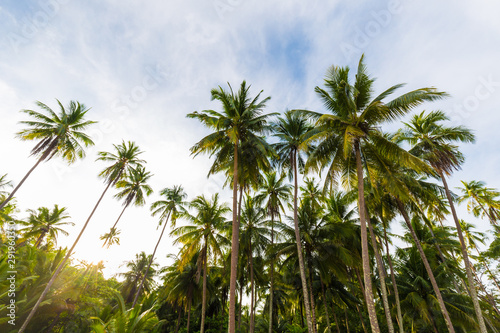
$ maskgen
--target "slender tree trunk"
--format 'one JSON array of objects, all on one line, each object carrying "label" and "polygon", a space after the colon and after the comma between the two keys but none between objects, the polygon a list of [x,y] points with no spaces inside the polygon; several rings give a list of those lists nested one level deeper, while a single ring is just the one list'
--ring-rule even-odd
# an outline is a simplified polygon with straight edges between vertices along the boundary
[{"label": "slender tree trunk", "polygon": [[369,230],[372,245],[373,249],[376,259],[378,272],[379,273],[382,296],[383,305],[387,323],[389,333],[394,333],[394,328],[392,320],[389,306],[387,290],[386,283],[386,275],[383,268],[383,264],[379,249],[377,243],[372,224],[367,210],[366,211],[366,220]]},{"label": "slender tree trunk", "polygon": [[311,314],[314,333],[317,333],[317,325],[316,314],[314,298],[314,294],[312,285],[313,279],[312,268],[312,264],[310,259],[311,255],[310,251],[307,251],[308,255],[308,267],[306,267],[306,269],[309,273],[309,284],[310,300]]},{"label": "slender tree trunk", "polygon": [[230,295],[229,316],[228,333],[236,333],[235,311],[236,307],[236,287],[237,273],[238,261],[239,239],[239,226],[237,212],[238,169],[238,141],[234,145],[234,158],[233,181],[233,218],[232,225],[231,260],[230,287]]},{"label": "slender tree trunk", "polygon": [[43,232],[38,238],[35,244],[35,247],[38,248],[41,246],[41,241],[42,243],[44,236],[45,238],[46,232]]},{"label": "slender tree trunk", "polygon": [[73,244],[69,251],[67,253],[65,257],[56,270],[53,274],[39,298],[21,327],[18,333],[24,332],[28,325],[31,320],[38,309],[41,303],[47,294],[50,288],[71,255],[74,249],[81,237],[102,199],[109,188],[112,182],[108,182],[107,186],[98,200],[87,220]]},{"label": "slender tree trunk", "polygon": [[[125,205],[117,219],[114,224],[110,230],[110,232],[114,230],[117,224],[121,218],[124,212],[128,206],[129,205]],[[103,247],[106,246],[107,243],[108,245],[111,239],[112,235],[110,235],[111,237],[105,240]],[[108,247],[109,249],[109,246]]]},{"label": "slender tree trunk", "polygon": [[436,295],[440,309],[445,321],[449,332],[454,333],[455,331],[447,310],[443,299],[432,270],[423,249],[412,225],[409,217],[404,207],[402,202],[396,197],[397,204],[400,211],[402,215],[414,241],[423,263],[432,285],[434,291]]},{"label": "slender tree trunk", "polygon": [[239,314],[238,325],[238,329],[241,329],[242,315],[242,301],[243,287],[243,283],[240,284],[239,302]]},{"label": "slender tree trunk", "polygon": [[[270,267],[270,291],[269,298],[270,296],[269,306],[269,328],[268,333],[272,333],[273,323],[273,296],[274,290],[274,258],[271,258]],[[271,209],[271,247],[273,247],[274,241],[274,213]]]},{"label": "slender tree trunk", "polygon": [[364,192],[364,182],[363,171],[359,141],[355,141],[354,146],[356,156],[358,187],[358,206],[360,218],[361,236],[362,258],[363,273],[365,289],[365,298],[371,327],[373,333],[379,333],[380,331],[376,314],[374,303],[373,291],[371,278],[370,263],[370,259],[368,249],[368,242],[366,218],[366,210]]},{"label": "slender tree trunk", "polygon": [[40,163],[47,157],[51,150],[47,150],[37,161],[35,164],[27,173],[22,179],[19,184],[15,187],[8,197],[1,203],[0,204],[0,210],[13,198],[15,194],[21,186],[29,176]]},{"label": "slender tree trunk", "polygon": [[464,263],[466,270],[471,296],[479,326],[480,332],[483,333],[487,333],[486,327],[480,306],[475,285],[471,267],[462,231],[454,205],[453,200],[450,193],[447,182],[443,173],[441,170],[438,170],[444,186],[446,194],[451,210],[452,214],[456,227],[458,236],[460,241]]},{"label": "slender tree trunk", "polygon": [[179,333],[178,332],[180,325],[182,310],[182,304],[181,302],[181,306],[179,310],[178,309],[179,313],[177,320],[175,331],[175,333]]},{"label": "slender tree trunk", "polygon": [[207,244],[207,235],[205,235],[205,244],[203,252],[204,252],[203,265],[203,285],[202,304],[201,325],[200,329],[200,333],[204,333],[205,321],[206,304],[207,298],[207,263],[208,259]]},{"label": "slender tree trunk", "polygon": [[390,270],[391,280],[393,287],[395,298],[397,310],[397,315],[399,330],[400,333],[404,333],[404,323],[403,321],[399,295],[397,284],[395,278],[394,270],[392,261],[389,249],[388,239],[386,229],[384,226],[384,236],[387,255]]},{"label": "slender tree trunk", "polygon": [[134,299],[132,306],[132,308],[136,305],[137,301],[142,289],[143,285],[153,261],[158,247],[160,243],[165,230],[167,225],[167,223],[170,217],[171,212],[169,212],[165,221],[162,231],[154,249],[154,250],[145,273],[143,277],[142,278],[141,282]]},{"label": "slender tree trunk", "polygon": [[333,303],[332,304],[332,310],[337,330],[337,333],[341,333],[340,330],[339,321],[338,323],[337,315],[336,315]]},{"label": "slender tree trunk", "polygon": [[250,333],[254,333],[254,324],[255,326],[254,319],[254,277],[253,264],[252,247],[251,238],[250,241],[250,246],[249,255],[250,267],[251,297],[250,319]]},{"label": "slender tree trunk", "polygon": [[368,333],[364,321],[361,311],[362,310],[360,310],[358,305],[356,305],[357,312],[359,316],[361,324],[362,324],[363,330],[366,333]]},{"label": "slender tree trunk", "polygon": [[331,333],[331,328],[329,316],[328,309],[327,301],[326,296],[325,290],[322,278],[320,275],[320,280],[322,291],[323,300],[326,319],[327,324],[328,332]]},{"label": "slender tree trunk", "polygon": [[307,281],[305,273],[305,268],[302,250],[299,227],[298,222],[298,209],[297,205],[298,189],[298,181],[297,168],[296,164],[297,158],[296,151],[294,151],[292,157],[292,163],[294,175],[294,213],[294,221],[295,235],[297,246],[298,257],[300,274],[301,278],[305,311],[308,330],[309,333],[314,333],[314,330],[312,326],[309,299],[307,287]]}]

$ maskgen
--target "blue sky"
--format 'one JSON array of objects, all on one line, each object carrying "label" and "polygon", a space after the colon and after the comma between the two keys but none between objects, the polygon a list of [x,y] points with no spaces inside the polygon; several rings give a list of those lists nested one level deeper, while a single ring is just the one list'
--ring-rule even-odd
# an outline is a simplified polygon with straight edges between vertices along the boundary
[{"label": "blue sky", "polygon": [[[95,1],[79,2],[72,0],[12,1],[0,3],[0,155],[0,174],[7,173],[14,182],[18,182],[36,160],[28,157],[32,145],[13,138],[23,117],[19,110],[34,107],[34,101],[41,101],[55,108],[55,97],[65,104],[73,98],[92,108],[87,117],[100,123],[90,131],[96,143],[86,159],[69,168],[57,159],[41,165],[18,193],[18,200],[21,210],[57,204],[67,207],[76,224],[68,238],[61,237],[59,244],[65,246],[72,242],[103,188],[96,175],[105,166],[95,161],[97,151],[107,151],[122,139],[135,141],[144,150],[149,170],[155,174],[151,184],[157,192],[164,187],[182,183],[190,197],[219,191],[224,181],[220,175],[207,180],[208,157],[190,157],[189,148],[207,132],[199,123],[184,117],[189,112],[218,107],[210,98],[210,89],[230,82],[235,88],[244,79],[251,84],[253,94],[264,90],[263,96],[272,96],[267,112],[280,112],[292,108],[306,108],[322,111],[322,106],[314,92],[314,87],[321,84],[328,66],[337,65],[355,68],[360,56],[364,53],[369,71],[376,79],[376,92],[400,82],[408,83],[399,93],[426,86],[433,86],[450,93],[451,97],[438,103],[425,105],[415,111],[442,109],[452,118],[454,124],[463,124],[475,130],[477,143],[462,148],[467,157],[463,170],[451,179],[451,185],[458,186],[460,180],[485,180],[490,187],[500,188],[499,166],[500,78],[500,23],[497,18],[500,5],[493,1],[301,1],[272,2],[236,0],[182,1]],[[155,219],[150,217],[147,207],[130,208],[122,218],[122,245],[108,251],[99,250],[98,236],[107,230],[120,212],[120,204],[108,194],[76,251],[75,257],[94,261],[105,255],[109,273],[120,270],[119,265],[139,251],[152,252],[157,235]],[[167,238],[157,258],[164,263],[165,254],[176,252]],[[221,194],[228,200],[231,194],[226,188]],[[385,129],[394,130],[399,124],[389,124]]]}]

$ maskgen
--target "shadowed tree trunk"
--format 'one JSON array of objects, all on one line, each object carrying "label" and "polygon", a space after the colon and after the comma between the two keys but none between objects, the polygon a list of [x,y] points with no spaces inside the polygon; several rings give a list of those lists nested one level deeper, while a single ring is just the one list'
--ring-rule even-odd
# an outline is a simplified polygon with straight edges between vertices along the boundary
[{"label": "shadowed tree trunk", "polygon": [[236,287],[237,273],[238,261],[239,239],[239,224],[237,211],[238,177],[238,141],[234,145],[234,158],[233,181],[233,219],[232,224],[231,257],[230,289],[230,294],[229,301],[230,299],[229,314],[229,321],[228,325],[229,333],[235,333],[236,331],[235,313],[236,305]]},{"label": "shadowed tree trunk", "polygon": [[328,311],[328,307],[326,297],[326,295],[323,282],[320,275],[320,280],[322,291],[323,300],[326,319],[327,324],[328,332],[331,333],[331,328],[329,316]]}]

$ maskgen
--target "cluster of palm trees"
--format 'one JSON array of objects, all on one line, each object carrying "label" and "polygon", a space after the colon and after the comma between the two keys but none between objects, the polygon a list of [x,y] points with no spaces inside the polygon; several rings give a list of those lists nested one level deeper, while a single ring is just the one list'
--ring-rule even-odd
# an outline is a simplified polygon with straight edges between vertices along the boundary
[{"label": "cluster of palm trees", "polygon": [[[405,116],[422,104],[444,98],[448,95],[433,88],[417,89],[388,100],[403,84],[396,84],[376,96],[372,93],[374,80],[369,76],[362,56],[353,79],[348,67],[330,67],[323,86],[314,88],[325,108],[325,112],[297,109],[279,113],[264,113],[269,97],[261,98],[262,91],[252,98],[249,87],[244,80],[237,91],[220,87],[211,91],[212,99],[220,102],[221,110],[205,110],[188,114],[212,131],[191,148],[192,155],[207,154],[214,159],[207,176],[223,172],[232,191],[232,207],[223,202],[217,192],[210,197],[200,195],[189,201],[181,185],[163,189],[150,209],[162,228],[152,255],[140,254],[130,264],[119,294],[97,315],[92,327],[96,331],[124,331],[134,320],[142,324],[134,331],[182,331],[181,322],[189,333],[194,310],[201,333],[227,330],[231,332],[316,332],[321,331],[408,332],[497,332],[500,325],[498,269],[490,260],[499,258],[500,193],[479,181],[462,182],[460,197],[450,190],[446,179],[465,162],[457,144],[474,142],[474,134],[464,126],[448,127],[446,114],[441,111],[422,112],[409,117],[395,133],[383,132],[382,126]],[[123,208],[108,233],[101,236],[104,248],[119,244],[118,223],[129,205],[143,206],[153,191],[149,184],[152,174],[146,170],[136,143],[123,141],[111,152],[100,152],[97,159],[109,164],[99,175],[104,180],[105,188],[70,249],[60,254],[49,279],[44,283],[19,332],[23,332],[53,288],[61,273],[68,269],[68,260],[107,191],[116,187],[116,198],[123,201]],[[61,112],[57,113],[41,102],[36,104],[46,112],[22,110],[35,120],[22,122],[29,128],[18,133],[21,139],[38,141],[31,154],[38,157],[36,164],[11,192],[2,193],[1,216],[4,222],[12,215],[14,194],[39,163],[59,155],[70,163],[84,156],[84,148],[94,143],[83,131],[94,122],[83,119],[89,109],[73,100],[66,109],[58,100]],[[22,233],[24,243],[38,248],[66,232],[59,227],[69,223],[66,209],[56,205],[52,211],[44,207],[31,211]],[[473,216],[489,220],[495,237],[487,251],[481,251],[485,235],[474,230],[473,225],[458,217],[455,205],[465,202]],[[154,260],[168,223],[171,227],[170,235],[181,249],[170,266],[159,270]],[[391,224],[402,219],[402,235],[391,234]],[[1,177],[0,189],[10,186],[5,177]],[[453,229],[443,223],[448,219],[454,223]],[[157,285],[152,276],[162,277]]]}]

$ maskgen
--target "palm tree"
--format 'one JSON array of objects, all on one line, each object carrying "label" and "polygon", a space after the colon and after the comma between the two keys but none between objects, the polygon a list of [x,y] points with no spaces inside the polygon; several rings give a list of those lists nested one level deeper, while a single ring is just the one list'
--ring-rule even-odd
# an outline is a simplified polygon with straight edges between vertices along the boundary
[{"label": "palm tree", "polygon": [[366,291],[365,295],[372,332],[380,332],[375,310],[369,261],[366,212],[364,192],[363,151],[366,145],[375,145],[381,148],[384,154],[395,161],[421,170],[426,168],[422,162],[385,138],[379,129],[383,123],[394,120],[406,114],[415,107],[426,101],[431,101],[439,99],[447,95],[432,88],[422,88],[404,94],[388,102],[382,101],[404,85],[400,84],[392,86],[373,99],[372,98],[374,80],[368,76],[362,56],[359,62],[354,84],[350,84],[348,67],[331,67],[326,76],[325,82],[326,90],[316,86],[315,90],[330,113],[326,114],[312,112],[308,113],[317,120],[318,133],[311,138],[312,141],[319,141],[317,148],[312,152],[307,165],[319,171],[327,166],[326,185],[334,183],[337,176],[343,173],[345,181],[349,184],[353,179],[357,179],[358,195],[358,203],[361,226],[361,239],[363,259],[363,274]]},{"label": "palm tree", "polygon": [[217,257],[222,259],[222,252],[221,247],[230,242],[223,236],[222,231],[226,221],[224,215],[230,212],[230,208],[223,204],[219,203],[219,197],[217,192],[210,200],[203,196],[196,197],[189,206],[196,211],[194,215],[187,212],[182,216],[192,225],[183,226],[172,230],[172,235],[179,236],[174,242],[174,244],[181,243],[185,245],[181,248],[182,261],[189,262],[195,254],[200,253],[198,260],[198,264],[202,267],[203,275],[202,309],[201,316],[201,333],[205,332],[205,316],[207,301],[207,279],[208,261],[211,256],[214,261]]},{"label": "palm tree", "polygon": [[137,254],[135,260],[128,261],[123,264],[128,268],[128,271],[124,273],[120,273],[118,274],[126,279],[122,284],[122,288],[123,292],[127,295],[125,302],[128,303],[132,302],[141,281],[146,276],[143,289],[147,292],[150,292],[155,283],[153,278],[156,273],[156,269],[154,267],[158,266],[158,264],[154,263],[150,265],[150,261],[152,260],[152,256],[147,256],[143,250],[141,253]]},{"label": "palm tree", "polygon": [[8,181],[7,178],[7,174],[5,174],[0,177],[0,196],[2,197],[8,194],[8,192],[3,190],[3,188],[13,187],[11,181]]},{"label": "palm tree", "polygon": [[103,178],[106,185],[104,190],[90,214],[77,237],[72,246],[50,279],[35,305],[19,330],[20,333],[24,332],[27,326],[39,307],[42,301],[69,258],[81,237],[96,210],[110,186],[115,184],[122,179],[123,174],[132,167],[136,167],[145,161],[139,159],[137,156],[143,152],[132,142],[128,142],[126,145],[123,141],[121,145],[114,145],[116,152],[115,154],[106,152],[98,152],[99,156],[98,160],[101,160],[113,163],[101,172],[99,176]]},{"label": "palm tree", "polygon": [[237,212],[238,158],[239,147],[244,141],[254,142],[257,148],[264,151],[266,144],[258,135],[263,134],[267,129],[267,119],[269,115],[261,115],[266,103],[271,97],[258,101],[262,91],[252,100],[249,95],[249,87],[244,80],[240,86],[240,90],[235,94],[230,86],[229,92],[220,87],[211,91],[212,100],[217,100],[222,103],[222,113],[211,110],[189,113],[187,117],[197,119],[209,128],[215,131],[202,139],[191,149],[192,154],[207,153],[211,156],[217,153],[221,153],[227,142],[233,144],[234,165],[233,170],[233,211],[231,251],[230,300],[229,315],[229,332],[234,333],[236,328],[235,318],[236,294],[236,285],[238,256],[239,228]]},{"label": "palm tree", "polygon": [[[155,202],[151,205],[152,216],[160,215],[159,222],[159,227],[163,222],[164,224],[163,228],[152,255],[149,265],[150,266],[154,258],[170,217],[171,226],[175,228],[175,223],[180,214],[184,212],[185,198],[186,200],[187,195],[180,184],[171,188],[164,188],[159,194],[165,198]],[[138,289],[132,306],[134,307],[137,301],[146,277],[144,276]],[[149,268],[145,271],[148,272]]]},{"label": "palm tree", "polygon": [[473,213],[474,216],[487,216],[492,224],[498,226],[497,220],[500,220],[500,200],[496,197],[500,196],[500,193],[494,189],[486,187],[485,182],[472,180],[473,181],[467,182],[461,181],[463,187],[459,188],[462,193],[459,199],[459,203],[467,202],[467,207],[468,211]]},{"label": "palm tree", "polygon": [[32,150],[31,155],[37,156],[38,160],[5,200],[0,205],[0,210],[9,202],[20,187],[37,166],[43,161],[47,161],[56,156],[61,156],[64,160],[70,164],[74,162],[79,158],[85,157],[85,152],[82,144],[86,147],[94,145],[94,143],[86,133],[82,132],[96,122],[85,120],[85,115],[89,110],[84,105],[72,100],[66,109],[58,99],[57,101],[61,111],[58,114],[45,104],[40,102],[36,102],[37,106],[44,110],[46,114],[32,110],[22,110],[21,112],[25,113],[34,119],[20,122],[20,123],[29,127],[17,133],[17,136],[22,140],[37,140],[38,142]]},{"label": "palm tree", "polygon": [[116,183],[116,187],[122,190],[113,197],[119,199],[124,199],[123,204],[124,208],[123,209],[113,226],[111,227],[110,232],[100,237],[101,240],[105,240],[103,247],[107,245],[107,249],[111,244],[112,239],[117,243],[116,236],[119,231],[116,230],[116,226],[127,207],[132,203],[136,206],[143,206],[145,203],[145,196],[151,195],[153,191],[151,187],[147,183],[149,179],[153,176],[150,172],[147,172],[143,166],[140,165],[135,168],[130,168],[127,173],[126,178],[120,180]]},{"label": "palm tree", "polygon": [[256,297],[255,286],[255,276],[257,275],[254,268],[255,265],[254,254],[262,254],[269,245],[269,239],[270,231],[268,227],[269,222],[265,219],[267,214],[266,209],[260,206],[254,198],[247,196],[244,202],[244,207],[242,210],[241,226],[242,228],[240,240],[242,252],[246,252],[247,260],[249,268],[251,297],[250,306],[250,323],[249,332],[253,333],[255,328],[255,301]]},{"label": "palm tree", "polygon": [[39,248],[45,238],[52,239],[57,243],[57,238],[60,233],[68,237],[68,233],[60,227],[68,225],[74,226],[74,223],[65,221],[65,220],[70,218],[66,211],[66,207],[59,208],[58,205],[54,205],[52,212],[49,208],[41,207],[36,210],[37,211],[29,209],[30,215],[27,222],[20,222],[28,227],[21,229],[21,231],[25,231],[24,237],[37,237],[34,246]]},{"label": "palm tree", "polygon": [[415,155],[427,160],[439,176],[443,184],[445,191],[451,210],[460,242],[470,291],[480,330],[481,333],[486,333],[487,331],[478,299],[471,266],[463,234],[455,208],[452,196],[447,183],[445,175],[450,175],[455,170],[459,170],[461,165],[464,161],[464,157],[457,146],[452,143],[458,142],[471,143],[475,140],[474,134],[468,129],[462,126],[452,127],[447,127],[441,123],[450,120],[443,111],[433,111],[425,115],[425,111],[417,115],[414,115],[409,122],[404,122],[404,128],[398,132],[399,140],[409,142],[412,146],[410,152]]},{"label": "palm tree", "polygon": [[306,142],[310,134],[313,127],[304,114],[297,110],[290,110],[285,112],[284,117],[278,117],[278,121],[273,124],[273,136],[279,140],[274,146],[279,159],[280,167],[288,173],[290,179],[294,178],[294,192],[293,201],[295,238],[299,263],[300,274],[302,283],[303,295],[306,315],[306,319],[309,333],[314,333],[315,331],[312,325],[311,308],[310,309],[309,299],[303,254],[301,243],[298,216],[297,212],[298,208],[297,202],[298,196],[298,166],[302,169],[304,165],[303,152],[307,150],[309,146]]},{"label": "palm tree", "polygon": [[[283,174],[278,177],[277,173],[273,171],[274,172],[266,173],[260,185],[260,189],[255,198],[258,202],[263,202],[265,207],[267,208],[267,213],[271,220],[271,248],[273,247],[274,241],[274,224],[275,218],[280,218],[280,211],[284,213],[283,203],[289,201],[291,194],[291,186],[288,184],[283,184],[286,176]],[[270,279],[269,302],[269,333],[272,333],[273,321],[274,293],[273,295],[274,285],[274,259],[271,255],[270,270]]]}]

